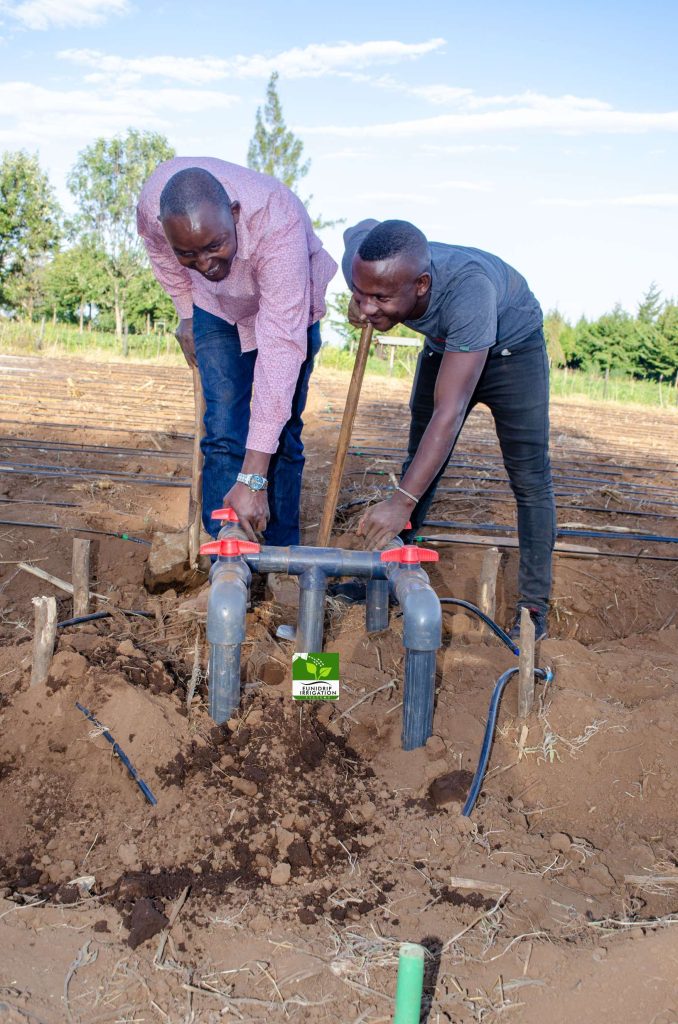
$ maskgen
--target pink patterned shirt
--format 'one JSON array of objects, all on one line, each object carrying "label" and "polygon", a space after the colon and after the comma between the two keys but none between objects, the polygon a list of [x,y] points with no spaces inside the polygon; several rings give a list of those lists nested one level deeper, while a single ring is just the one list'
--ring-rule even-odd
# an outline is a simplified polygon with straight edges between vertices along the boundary
[{"label": "pink patterned shirt", "polygon": [[[307,354],[307,329],[325,313],[325,291],[338,267],[315,234],[308,213],[299,198],[276,179],[215,158],[194,158],[182,157],[162,162],[143,186],[137,209],[137,227],[146,247],[155,276],[172,299],[180,319],[192,318],[194,305],[237,326],[243,351],[258,349],[247,448],[272,454],[277,450],[280,433],[289,418],[300,367]],[[180,266],[158,221],[160,193],[168,180],[178,171],[197,166],[210,172],[225,188],[231,200],[238,200],[242,208],[237,226],[238,250],[228,276],[223,281],[211,282],[195,271]]]}]

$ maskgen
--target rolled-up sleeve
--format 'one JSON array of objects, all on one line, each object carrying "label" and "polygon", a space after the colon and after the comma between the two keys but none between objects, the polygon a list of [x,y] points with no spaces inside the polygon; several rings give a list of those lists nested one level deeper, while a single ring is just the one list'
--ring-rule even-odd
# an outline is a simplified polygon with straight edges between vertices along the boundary
[{"label": "rolled-up sleeve", "polygon": [[188,271],[180,265],[166,239],[157,219],[157,214],[148,209],[142,198],[137,208],[137,230],[146,248],[154,275],[164,290],[173,300],[179,319],[190,319],[193,314],[193,299],[191,281]]},{"label": "rolled-up sleeve", "polygon": [[310,268],[306,228],[295,196],[277,194],[275,215],[270,217],[271,228],[263,233],[256,250],[255,266],[260,295],[255,330],[258,353],[254,374],[254,391],[251,410],[247,448],[273,454],[277,449],[280,435],[290,416],[300,368],[306,356],[311,300]]}]

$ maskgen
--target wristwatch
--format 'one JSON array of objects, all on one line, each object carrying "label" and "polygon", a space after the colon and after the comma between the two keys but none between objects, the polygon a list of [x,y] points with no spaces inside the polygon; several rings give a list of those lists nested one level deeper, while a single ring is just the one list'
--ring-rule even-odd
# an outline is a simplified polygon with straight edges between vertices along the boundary
[{"label": "wristwatch", "polygon": [[259,474],[252,473],[252,474],[239,473],[237,477],[237,482],[245,484],[253,491],[257,492],[267,488],[268,481],[265,477]]}]

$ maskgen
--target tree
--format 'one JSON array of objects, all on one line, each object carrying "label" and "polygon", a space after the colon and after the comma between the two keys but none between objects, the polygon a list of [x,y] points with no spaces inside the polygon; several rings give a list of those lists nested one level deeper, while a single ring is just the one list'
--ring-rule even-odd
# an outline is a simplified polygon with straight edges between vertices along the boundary
[{"label": "tree", "polygon": [[100,253],[111,292],[116,335],[122,336],[129,290],[136,277],[147,265],[145,253],[137,235],[135,214],[138,195],[145,180],[159,163],[176,155],[165,137],[159,133],[129,129],[126,136],[108,140],[100,138],[82,152],[68,178],[68,185],[78,204],[78,213],[74,223],[81,241]]},{"label": "tree", "polygon": [[79,323],[81,333],[86,320],[92,321],[96,312],[110,303],[109,280],[106,271],[106,255],[92,248],[85,241],[57,254],[44,269],[41,276],[42,292],[42,313],[64,322]]},{"label": "tree", "polygon": [[[310,159],[302,162],[303,144],[286,125],[277,88],[279,72],[273,72],[267,84],[265,108],[257,108],[254,134],[249,145],[247,157],[247,166],[256,171],[275,177],[298,195],[298,184],[308,173],[311,163]],[[313,220],[313,226],[318,229],[332,226],[343,221],[324,221],[321,215]],[[313,196],[301,200],[308,209]]]},{"label": "tree", "polygon": [[568,325],[559,310],[552,310],[544,317],[544,331],[548,355],[551,364],[560,367],[565,367],[567,360],[563,341],[568,331]]},{"label": "tree", "polygon": [[638,308],[638,320],[643,323],[655,323],[664,305],[661,299],[661,292],[657,287],[655,282],[652,282]]},{"label": "tree", "polygon": [[254,134],[249,145],[247,159],[248,167],[254,170],[274,177],[294,191],[300,180],[306,176],[310,168],[310,159],[302,163],[303,143],[287,127],[283,116],[281,103],[277,92],[278,72],[273,72],[268,83],[264,109],[257,107]]},{"label": "tree", "polygon": [[51,253],[56,250],[61,236],[61,212],[47,175],[41,170],[37,157],[21,151],[5,153],[0,164],[0,305],[11,310],[22,309],[30,317],[37,297],[36,273]]}]

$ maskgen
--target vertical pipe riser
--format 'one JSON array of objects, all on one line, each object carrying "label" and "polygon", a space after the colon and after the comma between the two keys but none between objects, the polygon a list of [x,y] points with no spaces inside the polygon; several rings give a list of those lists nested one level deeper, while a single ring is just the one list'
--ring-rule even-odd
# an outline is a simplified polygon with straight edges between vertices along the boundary
[{"label": "vertical pipe riser", "polygon": [[377,579],[367,581],[366,608],[366,629],[368,633],[380,632],[388,628],[389,620],[389,581]]},{"label": "vertical pipe riser", "polygon": [[423,747],[432,734],[435,692],[436,651],[418,651],[407,649],[405,659],[404,690],[403,694],[402,747],[407,751]]},{"label": "vertical pipe riser", "polygon": [[231,718],[239,706],[241,693],[240,678],[240,670],[241,650],[240,645],[229,645],[211,644],[208,675],[208,709],[211,717],[219,726]]}]

